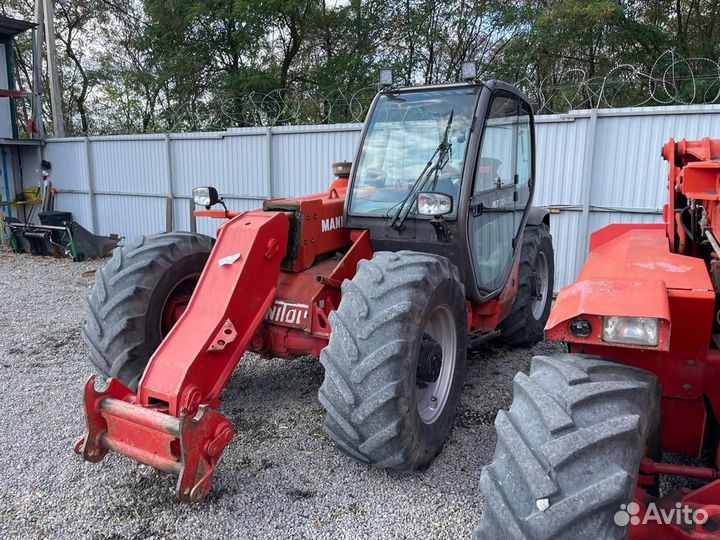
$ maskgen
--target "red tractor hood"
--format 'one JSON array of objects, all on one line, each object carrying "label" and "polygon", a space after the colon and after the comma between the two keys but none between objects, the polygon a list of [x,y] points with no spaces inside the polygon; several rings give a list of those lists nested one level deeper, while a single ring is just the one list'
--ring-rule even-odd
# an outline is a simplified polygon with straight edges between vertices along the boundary
[{"label": "red tractor hood", "polygon": [[[597,344],[602,342],[602,316],[646,317],[660,319],[659,343],[655,350],[667,351],[669,347],[670,329],[670,314],[669,297],[675,291],[702,297],[714,303],[713,287],[703,260],[670,252],[663,224],[653,225],[612,225],[592,234],[589,258],[575,283],[561,290],[545,328],[548,339]],[[577,318],[590,320],[593,331],[586,339],[573,336],[569,333],[569,322]]]}]

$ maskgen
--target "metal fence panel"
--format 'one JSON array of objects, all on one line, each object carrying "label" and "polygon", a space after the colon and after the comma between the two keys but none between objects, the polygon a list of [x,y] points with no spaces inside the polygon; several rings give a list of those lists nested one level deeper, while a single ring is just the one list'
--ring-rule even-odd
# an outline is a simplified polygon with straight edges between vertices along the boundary
[{"label": "metal fence panel", "polygon": [[611,212],[594,212],[590,218],[590,230],[594,232],[611,224],[646,223],[662,223],[662,215],[656,214],[621,212],[623,213]]},{"label": "metal fence panel", "polygon": [[556,205],[581,205],[583,177],[589,122],[589,114],[584,116],[556,115],[546,117],[538,116],[536,122],[536,175],[537,179],[534,204],[541,206]]},{"label": "metal fence panel", "polygon": [[[82,139],[73,139],[66,142],[49,141],[44,147],[44,158],[52,163],[53,171],[53,180],[59,189],[88,191],[88,172],[85,166],[87,147]],[[24,162],[29,165],[28,172],[38,168],[40,164],[33,157],[36,152],[26,152]],[[25,187],[29,187],[28,182]]]},{"label": "metal fence panel", "polygon": [[89,195],[80,193],[59,193],[55,202],[55,208],[59,210],[71,212],[75,221],[86,226],[92,221],[90,199]]},{"label": "metal fence panel", "polygon": [[[321,192],[327,190],[331,177],[330,166],[332,162],[345,160],[350,161],[354,159],[360,133],[361,125],[343,125],[317,126],[317,130],[277,128],[272,129],[273,158],[272,165],[274,185],[273,196],[292,197]],[[298,128],[307,128],[307,126],[298,126]]]},{"label": "metal fence panel", "polygon": [[143,137],[136,139],[104,139],[93,141],[90,147],[91,157],[91,171],[95,192],[146,193],[160,194],[166,192],[165,183],[167,176],[167,163],[165,159],[163,139]]},{"label": "metal fence panel", "polygon": [[[229,209],[250,210],[261,206],[261,200],[268,197],[291,197],[324,191],[331,181],[330,163],[354,158],[361,128],[360,123],[313,126],[284,126],[269,128],[234,128],[225,132],[107,137],[49,140],[45,148],[45,158],[53,162],[53,181],[60,192],[56,208],[70,210],[82,225],[103,234],[118,233],[127,238],[165,230],[170,218],[176,230],[190,230],[190,191],[197,185],[214,185],[226,196]],[[665,202],[666,165],[660,157],[660,148],[670,137],[683,138],[720,137],[720,105],[570,111],[566,114],[538,116],[536,120],[537,161],[537,186],[535,204],[552,208],[551,226],[556,253],[556,290],[572,282],[586,256],[590,233],[610,223],[655,222],[662,220],[659,212]],[[197,223],[198,232],[214,235],[218,221],[200,218]]]},{"label": "metal fence panel", "polygon": [[201,185],[211,185],[217,188],[221,194],[232,194],[238,196],[253,196],[260,199],[270,197],[269,181],[268,158],[264,134],[239,136],[223,136],[215,138],[173,139],[169,140],[174,190],[176,194],[189,195],[194,187]]},{"label": "metal fence panel", "polygon": [[666,186],[667,166],[660,156],[661,147],[672,137],[679,141],[684,138],[692,140],[710,136],[720,137],[720,110],[716,107],[707,111],[704,107],[697,107],[694,112],[685,108],[679,109],[683,114],[653,114],[652,109],[643,113],[620,116],[600,111],[596,141],[596,157],[592,177],[592,190],[591,201],[594,206],[642,208],[660,210],[667,200]]},{"label": "metal fence panel", "polygon": [[554,288],[556,292],[563,286],[572,282],[576,274],[576,265],[575,263],[578,246],[578,233],[580,226],[581,212],[562,212],[550,216],[551,230],[555,255],[555,269]]},{"label": "metal fence panel", "polygon": [[150,234],[165,231],[165,199],[158,197],[123,195],[95,195],[95,201],[97,212],[97,233],[107,235],[113,233],[118,233],[130,240],[142,234]]}]

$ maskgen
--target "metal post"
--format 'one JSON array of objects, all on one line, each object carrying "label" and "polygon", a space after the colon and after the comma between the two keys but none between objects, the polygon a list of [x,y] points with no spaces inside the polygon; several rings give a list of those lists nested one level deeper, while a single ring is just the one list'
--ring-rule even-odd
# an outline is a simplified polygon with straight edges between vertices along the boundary
[{"label": "metal post", "polygon": [[1,159],[0,164],[2,167],[5,195],[5,201],[7,204],[7,214],[9,218],[13,217],[12,211],[12,207],[10,203],[12,200],[12,195],[10,192],[10,182],[5,147],[0,147]]},{"label": "metal post", "polygon": [[174,206],[172,198],[169,197],[165,199],[166,203],[166,219],[165,232],[172,232],[174,228],[173,223],[174,210],[173,206]]},{"label": "metal post", "polygon": [[165,134],[165,153],[167,173],[166,176],[167,201],[166,214],[166,232],[171,232],[174,228],[174,177],[172,167],[172,158],[171,139],[169,134]]},{"label": "metal post", "polygon": [[[2,172],[6,179],[4,183],[5,195],[0,196],[0,200],[7,203],[7,218],[12,217],[12,212],[10,204],[9,181],[7,178],[7,172],[5,169],[6,166],[3,162],[2,167]],[[5,245],[5,229],[6,217],[0,207],[0,245]],[[4,147],[0,147],[0,152],[2,156],[2,161],[5,162],[5,152]]]},{"label": "metal post", "polygon": [[84,138],[85,157],[85,171],[87,179],[87,183],[90,208],[90,230],[95,234],[99,234],[97,228],[97,214],[95,194],[94,185],[94,181],[92,171],[91,142],[88,136]]},{"label": "metal post", "polygon": [[273,196],[273,155],[272,148],[273,144],[272,137],[272,127],[268,126],[266,129],[266,142],[267,164],[267,198],[272,200]]},{"label": "metal post", "polygon": [[43,0],[44,4],[45,26],[48,66],[48,73],[52,106],[52,112],[54,135],[56,137],[64,137],[65,135],[62,107],[61,93],[58,74],[55,37],[54,11],[53,0]]},{"label": "metal post", "polygon": [[190,233],[197,233],[197,219],[194,213],[195,209],[195,205],[193,200],[191,197],[189,200],[189,213]]},{"label": "metal post", "polygon": [[586,258],[589,247],[589,219],[593,177],[595,149],[596,133],[598,114],[597,109],[592,109],[590,113],[590,117],[584,157],[584,162],[582,183],[582,212],[577,245],[576,264],[573,279],[577,276]]},{"label": "metal post", "polygon": [[42,79],[42,54],[44,37],[43,36],[43,11],[42,0],[35,0],[35,20],[36,26],[34,30],[32,53],[33,58],[32,107],[32,112],[37,138],[42,139],[45,137],[42,107],[43,86]]}]

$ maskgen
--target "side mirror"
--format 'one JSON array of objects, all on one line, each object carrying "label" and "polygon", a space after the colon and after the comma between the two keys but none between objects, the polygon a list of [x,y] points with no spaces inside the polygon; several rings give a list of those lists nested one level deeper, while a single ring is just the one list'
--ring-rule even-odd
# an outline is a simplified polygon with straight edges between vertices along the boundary
[{"label": "side mirror", "polygon": [[42,178],[43,180],[47,180],[50,176],[52,172],[52,164],[51,162],[46,160],[42,160],[41,163],[41,172]]},{"label": "side mirror", "polygon": [[203,206],[208,210],[216,204],[217,204],[223,201],[219,196],[216,188],[208,186],[206,187],[197,187],[193,189],[192,196],[194,203],[198,206]]},{"label": "side mirror", "polygon": [[447,194],[435,192],[422,192],[418,194],[417,201],[418,214],[429,216],[442,216],[450,213],[453,209],[453,198]]}]

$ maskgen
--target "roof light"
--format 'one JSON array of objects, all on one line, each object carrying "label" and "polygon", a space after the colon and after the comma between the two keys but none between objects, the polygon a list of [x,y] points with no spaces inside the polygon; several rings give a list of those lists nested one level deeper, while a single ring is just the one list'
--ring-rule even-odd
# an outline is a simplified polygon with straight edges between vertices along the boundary
[{"label": "roof light", "polygon": [[392,86],[393,82],[393,70],[388,68],[384,68],[379,71],[379,84],[384,87],[388,87]]},{"label": "roof light", "polygon": [[461,79],[466,82],[470,82],[474,81],[477,77],[477,63],[474,61],[469,61],[467,62],[463,62],[461,66]]}]

